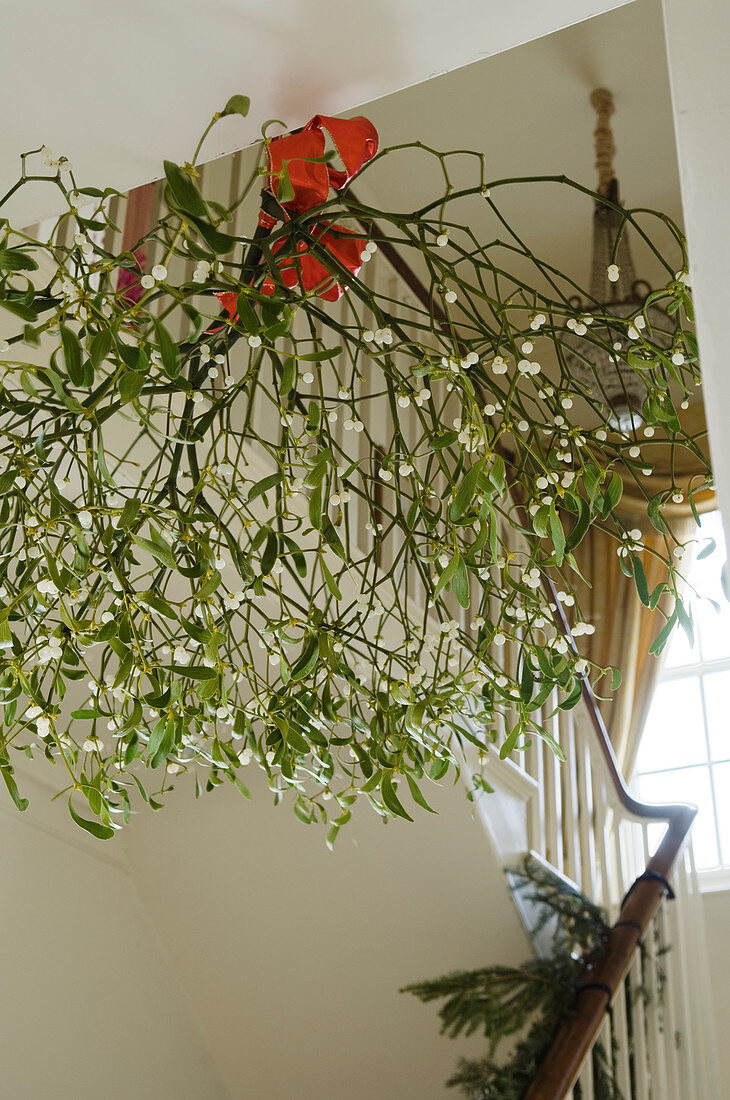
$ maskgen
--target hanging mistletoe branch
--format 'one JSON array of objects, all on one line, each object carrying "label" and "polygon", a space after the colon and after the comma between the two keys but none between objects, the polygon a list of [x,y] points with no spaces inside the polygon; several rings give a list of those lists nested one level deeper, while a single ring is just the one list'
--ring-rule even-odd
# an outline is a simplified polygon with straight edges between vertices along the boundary
[{"label": "hanging mistletoe branch", "polygon": [[[503,214],[502,198],[528,181],[486,181],[483,157],[473,154],[475,185],[456,190],[450,179],[450,156],[417,144],[377,152],[377,135],[368,121],[315,118],[303,131],[264,141],[264,158],[228,209],[199,191],[195,166],[165,163],[164,207],[160,219],[132,252],[109,250],[112,191],[78,187],[69,163],[42,150],[23,155],[21,177],[8,194],[43,179],[67,204],[49,236],[39,240],[0,221],[0,410],[0,691],[3,717],[0,771],[19,809],[27,804],[16,787],[10,749],[43,754],[57,766],[74,821],[104,839],[128,819],[137,796],[157,808],[179,773],[194,773],[198,791],[229,780],[247,793],[239,775],[253,759],[264,770],[277,800],[289,789],[299,818],[328,822],[330,844],[361,795],[382,815],[410,816],[409,802],[429,809],[423,785],[457,768],[466,714],[477,724],[480,749],[499,739],[503,756],[542,736],[560,753],[540,715],[556,689],[562,708],[578,702],[582,676],[599,673],[556,632],[542,577],[561,576],[561,598],[573,605],[574,549],[593,524],[614,532],[623,564],[650,608],[667,597],[670,627],[683,613],[675,576],[675,541],[651,482],[655,444],[703,454],[681,423],[681,409],[698,379],[696,345],[682,318],[690,312],[683,238],[670,223],[677,256],[662,259],[668,280],[650,303],[666,305],[661,333],[641,307],[628,317],[592,305],[576,314],[574,281],[534,254]],[[417,153],[440,164],[446,186],[438,200],[409,215],[374,209],[354,200],[348,185],[366,164]],[[645,434],[614,432],[600,379],[572,375],[567,362],[598,347],[643,379]],[[646,592],[639,531],[626,529],[617,512],[625,476],[636,478],[653,524],[664,534],[667,581]],[[394,299],[369,285],[365,266],[384,243],[397,248],[429,287],[431,308]],[[228,232],[236,209],[263,175],[261,214],[249,237]],[[472,228],[474,209],[487,209],[500,235],[485,245]],[[659,253],[644,215],[616,207],[625,223]],[[142,245],[162,253],[150,271],[137,268]],[[530,186],[560,187],[598,198],[570,181],[551,179]],[[221,114],[246,113],[249,101],[236,95]],[[576,614],[575,636],[594,630]]]}]

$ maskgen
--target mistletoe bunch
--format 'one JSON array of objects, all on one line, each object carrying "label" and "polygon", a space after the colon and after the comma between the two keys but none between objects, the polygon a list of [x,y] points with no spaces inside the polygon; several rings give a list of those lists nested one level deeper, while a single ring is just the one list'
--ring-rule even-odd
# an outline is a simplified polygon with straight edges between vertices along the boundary
[{"label": "mistletoe bunch", "polygon": [[[663,595],[675,620],[674,539],[660,512],[667,495],[652,492],[652,446],[660,441],[701,453],[681,424],[681,408],[698,380],[696,344],[683,319],[690,308],[683,238],[665,216],[677,253],[665,261],[637,215],[623,210],[624,224],[649,242],[668,276],[650,304],[666,306],[664,330],[656,332],[644,309],[627,318],[598,308],[576,315],[574,281],[535,256],[505,220],[500,197],[531,183],[597,196],[569,181],[487,181],[483,157],[473,153],[476,181],[456,191],[449,176],[450,156],[415,144],[376,153],[377,136],[367,120],[316,119],[303,131],[262,142],[263,156],[231,207],[202,196],[194,165],[165,164],[164,209],[139,246],[160,256],[149,271],[139,269],[140,250],[113,250],[112,191],[78,187],[68,162],[37,151],[22,156],[22,176],[7,195],[40,178],[61,193],[66,207],[49,234],[38,240],[0,220],[0,768],[18,808],[26,808],[13,774],[11,748],[44,754],[58,769],[74,820],[101,839],[127,821],[137,796],[157,807],[179,773],[194,773],[197,790],[231,781],[247,794],[240,775],[252,760],[264,769],[277,800],[289,789],[299,818],[328,822],[330,844],[362,795],[383,815],[410,817],[409,800],[428,808],[422,785],[458,768],[461,738],[498,743],[503,757],[538,735],[553,743],[540,715],[556,688],[562,708],[579,701],[582,676],[596,672],[555,627],[548,576],[558,581],[560,600],[574,606],[575,548],[594,524],[615,532],[625,569],[652,608]],[[418,153],[442,167],[446,188],[434,201],[411,215],[373,209],[356,200],[348,186],[365,163]],[[576,356],[576,335],[640,371],[646,390],[644,433],[614,433],[600,384],[571,377],[565,355]],[[626,528],[616,512],[627,476],[642,489],[653,524],[665,534],[667,581],[649,594],[640,559],[640,532]],[[373,288],[365,275],[395,249],[416,268],[428,291],[427,305],[406,303]],[[262,181],[260,220],[247,237],[228,231],[239,204]],[[484,244],[470,227],[474,204],[485,206],[505,237]],[[247,98],[234,96],[221,114],[247,113]],[[574,636],[593,631],[576,610]]]}]

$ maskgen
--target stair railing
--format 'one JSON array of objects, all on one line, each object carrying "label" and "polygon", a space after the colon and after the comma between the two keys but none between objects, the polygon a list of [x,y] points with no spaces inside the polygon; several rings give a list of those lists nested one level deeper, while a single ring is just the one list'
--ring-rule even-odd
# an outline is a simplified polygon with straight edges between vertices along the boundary
[{"label": "stair railing", "polygon": [[[563,1100],[574,1086],[603,1028],[607,1012],[634,962],[639,944],[652,925],[663,896],[672,895],[669,883],[687,841],[698,808],[688,804],[654,805],[637,800],[629,791],[619,768],[608,733],[590,683],[583,680],[582,701],[616,801],[626,815],[640,823],[666,823],[667,827],[661,842],[627,892],[608,938],[606,953],[577,994],[574,1013],[559,1028],[524,1100]],[[420,279],[376,224],[364,223],[369,232],[379,243],[380,252],[422,305],[431,311],[437,321],[446,322],[446,316]],[[544,577],[544,582],[553,607],[556,624],[574,648],[574,643],[568,622],[552,581]],[[530,526],[516,487],[511,486],[513,499],[522,516],[523,525]],[[668,1097],[672,1094],[651,1092],[652,1097]],[[637,1082],[637,1094],[642,1095],[641,1082]]]}]

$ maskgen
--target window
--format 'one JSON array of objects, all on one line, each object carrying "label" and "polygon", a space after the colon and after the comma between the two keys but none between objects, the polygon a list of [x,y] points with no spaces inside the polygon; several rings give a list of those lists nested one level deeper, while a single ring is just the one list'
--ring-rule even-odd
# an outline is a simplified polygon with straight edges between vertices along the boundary
[{"label": "window", "polygon": [[[712,537],[718,549],[704,558],[695,558],[689,572],[690,592],[686,600],[691,606],[695,629],[694,646],[680,627],[671,639],[639,747],[633,786],[639,797],[652,802],[690,801],[698,805],[699,812],[692,832],[695,861],[699,871],[706,872],[709,886],[713,877],[725,885],[730,877],[730,606],[723,594],[720,573],[726,554],[720,515],[716,511],[702,518],[698,554]],[[719,612],[708,601],[712,600],[720,606]]]}]

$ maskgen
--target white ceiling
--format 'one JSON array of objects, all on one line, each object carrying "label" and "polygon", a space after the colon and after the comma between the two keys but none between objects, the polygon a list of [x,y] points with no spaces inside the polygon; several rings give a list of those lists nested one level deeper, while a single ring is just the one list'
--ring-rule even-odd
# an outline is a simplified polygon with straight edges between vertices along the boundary
[{"label": "white ceiling", "polygon": [[[44,144],[71,159],[81,183],[128,189],[161,176],[161,159],[188,160],[206,123],[234,92],[251,96],[251,117],[225,119],[210,138],[204,155],[211,158],[252,143],[265,119],[281,118],[294,127],[315,113],[335,114],[623,4],[628,0],[518,0],[452,0],[448,6],[423,0],[306,0],[283,0],[263,6],[258,0],[92,0],[69,0],[55,4],[4,4],[0,40],[0,100],[4,109],[0,140],[0,196],[17,178],[20,153]],[[25,188],[9,208],[15,224],[27,225],[57,211],[51,188],[41,185]]]},{"label": "white ceiling", "polygon": [[[615,163],[623,200],[630,206],[646,206],[665,212],[682,224],[682,211],[671,100],[660,0],[640,0],[620,9],[369,104],[364,112],[377,126],[384,146],[418,139],[441,150],[472,149],[485,152],[487,179],[564,174],[592,188],[596,183],[593,131],[597,120],[589,96],[597,87],[607,87],[614,95],[616,110],[612,122],[617,150]],[[585,285],[589,274],[593,203],[558,185],[540,184],[533,188],[499,192],[499,203],[528,243],[543,257]],[[434,161],[408,153],[401,159],[396,155],[377,162],[354,186],[358,195],[387,210],[411,210],[442,194],[443,184]],[[487,205],[478,199],[459,213],[481,240],[490,241],[498,228],[489,218]],[[663,277],[634,234],[632,239],[638,274],[651,280]],[[475,166],[455,161],[451,167],[456,188],[477,182]]]}]

